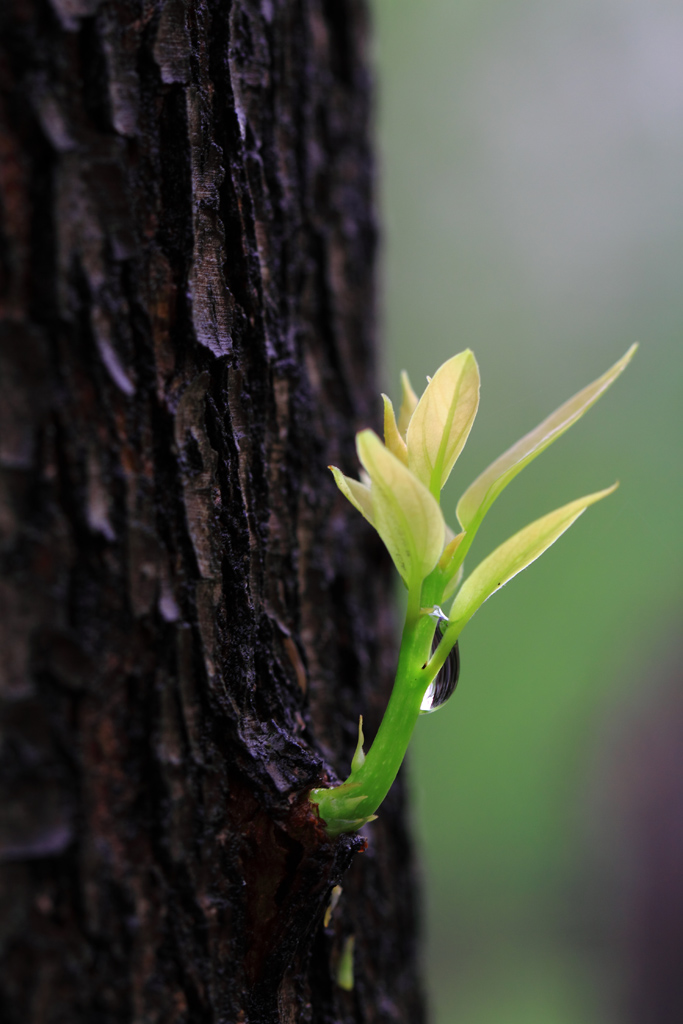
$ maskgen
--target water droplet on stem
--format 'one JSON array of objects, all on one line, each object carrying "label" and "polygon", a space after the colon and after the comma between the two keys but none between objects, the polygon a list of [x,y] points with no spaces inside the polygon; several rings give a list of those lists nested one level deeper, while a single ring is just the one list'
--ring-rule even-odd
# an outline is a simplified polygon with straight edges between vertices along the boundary
[{"label": "water droplet on stem", "polygon": [[[457,640],[443,666],[424,694],[420,709],[421,714],[433,712],[444,705],[455,691],[458,682],[460,667],[460,660]],[[438,647],[441,640],[440,626],[437,626],[432,644],[432,656]]]}]

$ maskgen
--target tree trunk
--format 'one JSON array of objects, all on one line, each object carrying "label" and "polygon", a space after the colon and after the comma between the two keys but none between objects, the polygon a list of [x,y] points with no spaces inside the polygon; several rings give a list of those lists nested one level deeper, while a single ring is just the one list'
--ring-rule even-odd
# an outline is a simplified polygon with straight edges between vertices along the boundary
[{"label": "tree trunk", "polygon": [[[354,470],[353,432],[377,419],[373,318],[373,223],[366,7],[355,0],[2,0],[0,76],[1,215],[0,312],[0,1018],[8,1024],[402,1021],[418,1024],[423,1014],[415,966],[415,892],[400,780],[367,835],[328,840],[306,797],[309,788],[348,773],[361,711],[371,740],[388,695],[394,658],[389,568],[374,534],[337,492],[326,464]],[[354,988],[338,970],[355,937]],[[332,919],[322,920],[336,884],[344,889]]]}]

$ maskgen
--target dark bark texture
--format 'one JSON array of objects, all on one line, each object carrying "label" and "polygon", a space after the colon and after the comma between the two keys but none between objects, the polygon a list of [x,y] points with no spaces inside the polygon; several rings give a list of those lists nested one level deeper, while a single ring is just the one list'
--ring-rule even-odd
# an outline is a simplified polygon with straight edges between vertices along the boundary
[{"label": "dark bark texture", "polygon": [[[310,786],[347,773],[361,711],[371,739],[387,697],[394,657],[388,568],[374,534],[336,491],[326,464],[354,470],[353,432],[377,420],[373,312],[373,226],[366,4],[359,0],[4,0],[0,6],[0,567],[0,1018],[4,1024],[99,1024],[420,1021],[423,1015],[415,967],[415,893],[400,781],[367,835],[327,839],[305,796]],[[355,937],[355,985],[349,992],[337,984],[339,959]],[[337,883],[344,892],[327,926],[322,918]]]}]

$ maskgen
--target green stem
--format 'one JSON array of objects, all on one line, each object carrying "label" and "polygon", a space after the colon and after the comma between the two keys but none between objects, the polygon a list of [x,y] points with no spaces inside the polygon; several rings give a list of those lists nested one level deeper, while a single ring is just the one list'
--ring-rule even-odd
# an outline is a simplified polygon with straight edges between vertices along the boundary
[{"label": "green stem", "polygon": [[418,589],[416,605],[415,594],[409,594],[409,604],[403,633],[395,682],[387,708],[376,737],[362,764],[353,770],[345,783],[333,788],[313,790],[309,799],[318,805],[320,815],[330,836],[356,830],[373,815],[385,798],[400,768],[418,718],[425,691],[438,671],[434,660],[430,661],[431,645],[436,624],[430,616],[419,612],[420,593]]}]

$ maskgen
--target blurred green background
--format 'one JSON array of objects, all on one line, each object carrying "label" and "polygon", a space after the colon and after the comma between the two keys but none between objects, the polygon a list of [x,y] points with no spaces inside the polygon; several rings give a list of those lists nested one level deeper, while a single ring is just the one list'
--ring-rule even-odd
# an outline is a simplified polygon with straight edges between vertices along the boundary
[{"label": "blurred green background", "polygon": [[[683,817],[666,785],[683,762],[683,723],[680,716],[682,544],[683,214],[683,7],[672,0],[374,0],[383,265],[384,388],[397,400],[399,369],[407,368],[417,390],[444,359],[467,346],[475,351],[483,378],[479,417],[446,491],[444,509],[453,526],[456,497],[491,460],[566,398],[605,370],[637,339],[642,343],[636,359],[599,405],[509,487],[492,509],[468,560],[470,566],[518,528],[554,507],[620,479],[619,492],[588,512],[553,549],[482,608],[463,634],[461,682],[447,708],[420,721],[410,757],[414,811],[424,867],[426,967],[434,1024],[605,1024],[683,1020],[683,1015],[637,1016],[633,980],[640,948],[642,880],[655,870],[643,848],[643,815],[657,792],[662,847],[678,842],[666,823]],[[665,747],[670,755],[659,775],[652,766]]]}]

